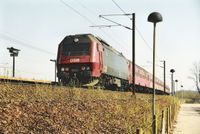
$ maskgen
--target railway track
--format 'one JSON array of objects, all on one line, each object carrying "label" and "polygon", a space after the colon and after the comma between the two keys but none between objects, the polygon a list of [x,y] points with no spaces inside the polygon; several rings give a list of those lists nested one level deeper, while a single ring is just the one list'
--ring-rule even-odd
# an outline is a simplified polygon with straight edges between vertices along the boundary
[{"label": "railway track", "polygon": [[[55,86],[62,87],[66,87],[66,86],[61,84],[57,82],[51,81],[38,80],[32,79],[18,78],[14,77],[10,77],[0,76],[0,83],[3,82],[7,82],[15,84],[20,83],[32,85],[38,84],[41,85],[46,85]],[[98,86],[94,86],[92,85],[98,81],[94,81],[94,82],[84,85],[80,86],[80,88],[86,89],[92,87],[95,89],[99,89],[99,87]],[[152,93],[152,89],[148,89],[148,91],[144,91],[139,88],[141,87],[138,87],[136,91],[138,93],[143,93],[150,94]],[[156,91],[156,94],[161,94],[159,95],[164,94],[158,91]],[[106,90],[112,90],[117,91],[117,89],[103,89]]]},{"label": "railway track", "polygon": [[[67,87],[57,82],[53,81],[46,81],[42,80],[28,79],[22,78],[10,77],[0,76],[0,83],[2,82],[6,82],[16,84],[20,83],[32,85],[38,84],[41,85],[48,85],[52,86]],[[93,83],[86,84],[82,86],[80,86],[80,88],[87,89],[87,88],[92,86],[94,89],[98,89],[100,87],[94,86],[93,86],[95,82],[95,84],[99,81],[94,80],[96,81],[91,82]]]},{"label": "railway track", "polygon": [[59,84],[51,81],[38,80],[32,79],[18,78],[14,77],[10,77],[0,76],[0,82],[4,82],[19,83],[33,84],[37,84],[52,85],[57,85]]},{"label": "railway track", "polygon": [[[7,82],[15,84],[20,83],[32,85],[36,84],[43,85],[60,86],[58,87],[64,86],[58,83],[59,82],[50,81],[38,80],[32,79],[18,78],[14,77],[10,77],[0,76],[0,83],[3,82]],[[80,87],[82,88],[86,88],[92,86],[93,83],[90,83],[90,84],[82,86]],[[66,87],[65,85],[64,87]]]}]

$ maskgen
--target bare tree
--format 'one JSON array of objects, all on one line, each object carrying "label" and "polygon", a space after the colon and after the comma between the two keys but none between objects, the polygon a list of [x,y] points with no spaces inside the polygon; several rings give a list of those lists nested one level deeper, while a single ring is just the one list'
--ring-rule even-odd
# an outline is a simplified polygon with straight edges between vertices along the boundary
[{"label": "bare tree", "polygon": [[194,63],[193,68],[191,71],[192,71],[192,77],[191,77],[194,81],[199,94],[200,94],[200,62],[198,63]]}]

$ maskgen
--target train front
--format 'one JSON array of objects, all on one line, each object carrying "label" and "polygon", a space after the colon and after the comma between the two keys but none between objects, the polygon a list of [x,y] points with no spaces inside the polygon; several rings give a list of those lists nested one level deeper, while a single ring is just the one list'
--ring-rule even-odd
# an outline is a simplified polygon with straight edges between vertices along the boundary
[{"label": "train front", "polygon": [[86,84],[90,82],[96,77],[100,75],[99,68],[99,56],[96,48],[97,44],[92,41],[92,37],[93,36],[85,34],[87,35],[80,35],[66,36],[62,42],[60,44],[58,49],[57,62],[57,68],[58,72],[57,74],[59,81],[60,82],[66,85],[69,84],[82,85]]}]

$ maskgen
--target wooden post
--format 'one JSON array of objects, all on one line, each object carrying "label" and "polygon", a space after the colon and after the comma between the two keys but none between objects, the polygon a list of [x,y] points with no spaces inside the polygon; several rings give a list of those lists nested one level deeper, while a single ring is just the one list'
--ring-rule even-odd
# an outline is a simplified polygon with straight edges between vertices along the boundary
[{"label": "wooden post", "polygon": [[[172,112],[173,117],[172,122],[175,120],[175,104],[173,104],[173,114]],[[172,123],[172,124],[173,124],[174,123]]]},{"label": "wooden post", "polygon": [[[173,121],[173,111],[174,107],[173,109],[174,105],[173,103],[171,106],[170,116],[171,114],[171,122]],[[171,124],[171,123],[170,123],[170,124]]]},{"label": "wooden post", "polygon": [[154,127],[155,131],[154,129],[155,134],[157,134],[157,117],[156,114],[154,120],[155,118],[154,123],[155,126]]},{"label": "wooden post", "polygon": [[173,111],[172,115],[173,113],[173,118],[172,122],[174,122],[175,118],[175,104],[173,104]]},{"label": "wooden post", "polygon": [[171,116],[172,118],[171,113],[171,105],[169,108],[169,130],[171,127],[171,118],[172,120]]},{"label": "wooden post", "polygon": [[165,129],[166,131],[165,125],[166,127],[165,122],[165,111],[163,109],[162,113],[161,122],[161,134],[165,134]]},{"label": "wooden post", "polygon": [[143,130],[141,129],[137,129],[136,132],[136,134],[143,134]]},{"label": "wooden post", "polygon": [[170,119],[169,114],[169,108],[167,108],[167,128],[166,126],[167,129],[166,130],[167,134],[169,134],[169,123],[170,125],[169,120],[170,120],[169,117]]},{"label": "wooden post", "polygon": [[175,117],[177,117],[178,108],[178,104],[176,104],[175,107]]}]

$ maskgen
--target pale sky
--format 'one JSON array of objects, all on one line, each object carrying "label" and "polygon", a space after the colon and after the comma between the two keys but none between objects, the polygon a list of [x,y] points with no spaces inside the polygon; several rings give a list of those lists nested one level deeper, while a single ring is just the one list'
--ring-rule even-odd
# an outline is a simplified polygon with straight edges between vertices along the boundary
[{"label": "pale sky", "polygon": [[[103,0],[99,1],[91,0],[63,0],[65,4],[60,0],[0,0],[0,76],[5,75],[12,76],[12,60],[7,49],[6,48],[11,46],[20,49],[19,55],[16,59],[16,77],[40,79],[43,80],[54,80],[54,63],[49,61],[51,59],[55,59],[58,45],[65,36],[75,34],[90,33],[100,37],[106,41],[116,49],[124,54],[130,60],[132,56],[131,35],[131,31],[122,27],[102,28],[101,29],[88,27],[94,25],[100,25],[113,24],[103,19],[98,17],[99,15],[110,14],[122,14],[123,12],[116,5],[113,1],[114,1],[127,13],[136,13],[136,63],[151,72],[152,72],[152,41],[153,37],[152,33],[153,27],[152,23],[147,22],[148,15],[152,12],[161,12],[164,21],[157,24],[156,45],[157,64],[162,65],[161,60],[166,60],[167,68],[167,84],[171,87],[169,70],[174,67],[175,71],[174,78],[179,80],[179,87],[182,83],[185,89],[194,90],[194,82],[188,78],[191,74],[191,70],[194,62],[200,61],[199,55],[200,47],[200,0],[138,0]],[[131,20],[126,16],[116,16],[108,18],[125,25],[131,27]],[[162,81],[163,77],[163,72],[162,68],[158,67],[156,69],[156,74]]]}]

